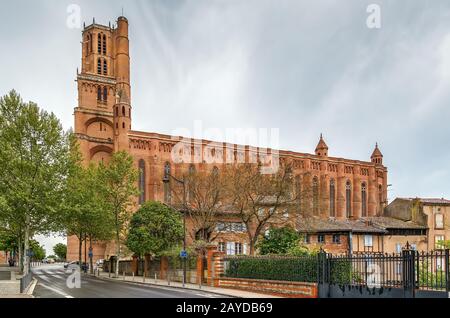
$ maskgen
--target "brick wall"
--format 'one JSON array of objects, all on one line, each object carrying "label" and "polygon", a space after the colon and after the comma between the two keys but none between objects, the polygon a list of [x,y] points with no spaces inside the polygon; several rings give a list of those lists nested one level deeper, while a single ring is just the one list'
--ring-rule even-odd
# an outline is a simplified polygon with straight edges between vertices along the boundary
[{"label": "brick wall", "polygon": [[250,279],[232,278],[221,277],[216,279],[217,283],[216,284],[217,287],[237,289],[272,295],[285,297],[300,298],[318,298],[318,287],[316,283],[298,282],[279,281],[263,280]]}]

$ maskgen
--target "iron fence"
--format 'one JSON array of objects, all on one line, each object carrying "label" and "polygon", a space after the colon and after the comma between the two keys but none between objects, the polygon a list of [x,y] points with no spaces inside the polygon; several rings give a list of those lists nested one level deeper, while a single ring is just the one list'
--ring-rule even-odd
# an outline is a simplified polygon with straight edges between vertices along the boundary
[{"label": "iron fence", "polygon": [[396,288],[413,291],[417,290],[450,291],[450,279],[449,250],[440,250],[428,252],[419,252],[405,249],[400,253],[355,253],[343,255],[335,255],[323,252],[310,256],[294,257],[272,256],[229,256],[224,258],[224,276],[234,278],[313,282],[332,285],[344,285],[374,288]]},{"label": "iron fence", "polygon": [[29,273],[23,276],[20,280],[20,293],[23,293],[28,287],[31,283],[33,275],[30,271]]}]

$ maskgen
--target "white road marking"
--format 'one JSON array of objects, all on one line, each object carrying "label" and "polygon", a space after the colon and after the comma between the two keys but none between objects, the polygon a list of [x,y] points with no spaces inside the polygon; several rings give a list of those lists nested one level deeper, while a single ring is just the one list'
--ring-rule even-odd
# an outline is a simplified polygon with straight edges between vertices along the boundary
[{"label": "white road marking", "polygon": [[66,298],[74,298],[74,297],[67,294],[60,290],[46,285],[40,282],[39,281],[39,285],[47,289],[52,291],[65,297]]}]

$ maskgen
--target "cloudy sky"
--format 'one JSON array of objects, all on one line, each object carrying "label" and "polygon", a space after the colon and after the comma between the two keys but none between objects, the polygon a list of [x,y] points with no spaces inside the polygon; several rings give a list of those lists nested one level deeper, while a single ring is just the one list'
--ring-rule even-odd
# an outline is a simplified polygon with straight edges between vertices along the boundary
[{"label": "cloudy sky", "polygon": [[[1,1],[0,22],[0,95],[14,88],[27,100],[35,101],[42,107],[57,114],[66,129],[73,125],[73,109],[77,104],[75,76],[81,60],[80,29],[67,27],[69,5],[76,4],[81,10],[81,19],[90,25],[93,17],[101,24],[113,23],[123,10],[130,23],[133,120],[133,129],[172,134],[184,129],[193,130],[195,120],[201,120],[203,129],[216,128],[224,132],[228,128],[280,128],[280,148],[313,153],[320,133],[324,134],[331,156],[368,160],[376,142],[380,144],[385,164],[389,168],[390,199],[400,196],[450,197],[450,1],[310,0],[247,0],[75,1],[48,0],[44,1]],[[371,29],[366,26],[369,4],[378,4],[381,9],[381,29]]]}]

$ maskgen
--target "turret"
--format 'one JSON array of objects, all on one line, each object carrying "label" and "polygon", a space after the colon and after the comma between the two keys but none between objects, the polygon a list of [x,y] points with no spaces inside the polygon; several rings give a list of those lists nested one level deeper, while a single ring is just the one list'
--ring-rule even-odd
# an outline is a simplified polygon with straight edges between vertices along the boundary
[{"label": "turret", "polygon": [[374,150],[371,156],[371,161],[376,164],[378,165],[382,165],[383,163],[383,156],[381,152],[378,147],[378,143],[377,142]]},{"label": "turret", "polygon": [[318,156],[320,156],[324,157],[328,156],[328,147],[323,138],[323,136],[321,133],[319,142],[315,150],[315,154]]}]

